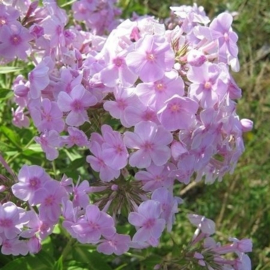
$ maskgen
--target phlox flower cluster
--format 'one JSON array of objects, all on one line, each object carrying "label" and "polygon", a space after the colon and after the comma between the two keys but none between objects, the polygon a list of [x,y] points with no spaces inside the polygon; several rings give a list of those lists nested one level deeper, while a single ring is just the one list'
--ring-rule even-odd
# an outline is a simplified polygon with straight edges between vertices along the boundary
[{"label": "phlox flower cluster", "polygon": [[[20,128],[29,126],[30,118],[40,134],[34,139],[42,148],[48,160],[57,159],[60,148],[83,147],[89,149],[90,153],[86,158],[86,162],[98,175],[98,185],[90,186],[86,180],[74,184],[72,179],[64,178],[59,182],[49,177],[41,167],[24,165],[18,175],[19,182],[11,187],[16,198],[27,202],[32,210],[27,212],[9,203],[1,205],[0,232],[3,254],[6,241],[19,241],[20,237],[40,240],[50,233],[62,214],[64,220],[62,225],[78,242],[97,245],[97,250],[106,254],[122,254],[130,248],[141,248],[158,245],[160,236],[166,227],[169,232],[174,222],[178,206],[183,201],[172,193],[175,183],[189,184],[192,178],[209,183],[219,180],[227,173],[232,173],[244,149],[242,134],[252,128],[252,122],[247,119],[240,120],[236,112],[237,101],[241,96],[241,90],[236,84],[229,69],[238,70],[237,34],[231,29],[232,17],[227,11],[211,21],[200,7],[172,7],[173,17],[164,24],[149,16],[139,17],[121,22],[112,20],[120,11],[113,6],[114,1],[78,1],[73,4],[71,15],[59,8],[55,2],[46,0],[41,7],[35,2],[25,1],[27,5],[22,8],[17,0],[16,5],[0,4],[0,36],[9,37],[0,40],[0,58],[2,62],[9,62],[16,58],[33,60],[34,66],[26,78],[20,74],[13,82],[14,100],[18,107],[13,110],[13,124]],[[116,230],[117,218],[121,213],[126,206],[128,222],[137,229],[133,236],[118,234]],[[68,15],[75,17],[74,26],[68,25]],[[20,250],[10,249],[9,254],[22,254]],[[10,210],[15,219],[5,220]],[[86,28],[82,28],[77,21],[84,21]],[[111,127],[112,120],[118,124]],[[21,240],[27,244],[31,240]],[[102,199],[96,199],[100,193]]]}]

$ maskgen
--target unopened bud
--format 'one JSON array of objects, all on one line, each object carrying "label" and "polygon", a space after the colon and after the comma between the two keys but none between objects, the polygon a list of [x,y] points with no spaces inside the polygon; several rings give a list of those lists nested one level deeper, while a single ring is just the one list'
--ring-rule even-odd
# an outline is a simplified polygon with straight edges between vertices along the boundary
[{"label": "unopened bud", "polygon": [[241,122],[242,130],[243,132],[247,132],[252,130],[253,126],[253,121],[252,121],[248,119],[241,119],[240,122]]},{"label": "unopened bud", "polygon": [[0,185],[0,192],[4,192],[6,189],[7,188],[3,185]]}]

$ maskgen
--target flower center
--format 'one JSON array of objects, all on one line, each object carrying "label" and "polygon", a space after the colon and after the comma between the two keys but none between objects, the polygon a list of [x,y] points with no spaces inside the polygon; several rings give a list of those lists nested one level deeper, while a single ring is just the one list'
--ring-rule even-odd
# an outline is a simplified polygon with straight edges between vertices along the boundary
[{"label": "flower center", "polygon": [[156,82],[155,85],[155,89],[157,92],[161,92],[165,89],[165,85],[160,81],[158,82]]},{"label": "flower center", "polygon": [[83,109],[83,105],[81,101],[79,100],[74,100],[71,105],[71,106],[75,112],[81,111]]},{"label": "flower center", "polygon": [[169,110],[173,113],[178,113],[180,111],[180,107],[179,104],[173,103],[175,104],[171,104],[169,108]]},{"label": "flower center", "polygon": [[113,62],[115,66],[120,67],[122,66],[124,62],[122,58],[117,57],[117,58],[114,59]]},{"label": "flower center", "polygon": [[45,200],[45,205],[48,206],[54,205],[53,204],[55,200],[54,196],[53,195],[49,195]]},{"label": "flower center", "polygon": [[207,81],[206,83],[205,81],[204,88],[208,90],[212,88],[212,86],[211,82]]},{"label": "flower center", "polygon": [[32,177],[29,181],[29,187],[34,190],[37,190],[40,186],[40,182],[39,178],[35,177],[33,179]]},{"label": "flower center", "polygon": [[5,17],[0,17],[0,27],[8,23],[7,22],[7,21]]},{"label": "flower center", "polygon": [[21,37],[20,36],[15,34],[16,35],[12,35],[10,38],[11,45],[12,43],[13,45],[18,46],[22,41]]},{"label": "flower center", "polygon": [[152,53],[148,53],[147,51],[146,55],[146,59],[151,62],[154,62],[156,58],[154,54]]},{"label": "flower center", "polygon": [[154,149],[153,148],[154,144],[150,142],[145,142],[142,148],[146,151],[150,151]]},{"label": "flower center", "polygon": [[153,227],[155,223],[155,219],[149,219],[144,223],[143,227],[146,227],[144,228],[149,229]]}]

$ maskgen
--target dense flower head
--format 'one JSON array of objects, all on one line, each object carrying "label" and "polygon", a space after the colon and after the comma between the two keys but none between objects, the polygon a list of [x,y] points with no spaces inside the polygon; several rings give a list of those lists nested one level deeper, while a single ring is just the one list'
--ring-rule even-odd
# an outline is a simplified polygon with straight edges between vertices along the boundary
[{"label": "dense flower head", "polygon": [[[88,151],[85,160],[92,178],[75,182],[66,176],[60,181],[51,178],[39,165],[24,165],[18,173],[18,181],[11,188],[15,197],[25,202],[31,210],[27,212],[10,202],[0,205],[0,242],[2,253],[15,255],[39,252],[41,240],[51,234],[54,226],[63,219],[62,225],[72,237],[83,243],[97,245],[97,250],[105,254],[122,254],[131,248],[143,248],[157,245],[164,229],[172,230],[179,204],[183,202],[180,197],[174,196],[175,184],[187,185],[193,180],[211,183],[221,179],[227,173],[232,173],[244,149],[242,134],[252,129],[252,120],[240,119],[236,112],[237,104],[235,100],[241,98],[241,91],[230,74],[230,69],[238,70],[237,34],[232,30],[232,16],[226,11],[210,22],[202,7],[194,6],[171,7],[172,15],[164,24],[152,17],[134,15],[132,20],[119,21],[115,18],[122,12],[114,6],[116,1],[81,0],[72,3],[72,14],[68,14],[53,1],[43,0],[43,6],[38,6],[37,2],[25,1],[25,6],[15,0],[13,6],[0,4],[0,62],[7,63],[17,58],[21,60],[32,59],[33,65],[27,76],[19,75],[13,82],[14,101],[17,109],[12,111],[13,124],[21,128],[33,124],[39,133],[33,138],[44,152],[47,160],[52,161],[78,148]],[[197,227],[197,233],[192,241],[193,246],[205,237],[205,252],[197,252],[194,257],[202,267],[208,264],[206,254],[214,254],[217,263],[236,269],[249,269],[250,260],[245,253],[251,251],[251,243],[247,240],[232,239],[228,248],[238,256],[235,260],[225,262],[219,255],[226,252],[209,238],[215,232],[215,224],[209,219],[196,214],[188,216],[191,223]],[[137,230],[133,235],[124,235],[117,232],[117,220],[118,216],[125,216],[127,222]],[[68,24],[69,16],[74,18],[74,26]],[[20,236],[27,240],[21,241]]]}]

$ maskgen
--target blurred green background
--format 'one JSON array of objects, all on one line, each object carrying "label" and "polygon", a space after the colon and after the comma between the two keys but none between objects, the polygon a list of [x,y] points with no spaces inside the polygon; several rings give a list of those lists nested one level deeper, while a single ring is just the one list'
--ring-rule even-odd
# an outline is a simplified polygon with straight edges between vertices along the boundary
[{"label": "blurred green background", "polygon": [[[238,105],[238,113],[241,118],[248,118],[254,121],[254,129],[244,135],[246,150],[240,160],[234,173],[225,177],[221,183],[217,182],[208,186],[202,183],[192,184],[176,195],[181,195],[185,202],[180,208],[175,225],[171,233],[165,233],[161,240],[159,248],[152,248],[139,252],[132,251],[120,257],[98,255],[91,247],[77,245],[72,249],[67,245],[67,241],[59,234],[60,228],[44,245],[43,253],[31,257],[30,264],[23,264],[23,258],[16,259],[18,268],[14,266],[6,267],[14,258],[0,255],[0,269],[33,269],[37,270],[48,269],[99,269],[104,270],[115,269],[136,270],[153,269],[154,265],[164,258],[170,260],[179,256],[182,246],[187,244],[193,234],[193,230],[186,218],[187,213],[194,212],[205,216],[216,221],[216,240],[226,244],[229,236],[239,238],[251,238],[253,242],[253,251],[250,255],[254,270],[270,270],[270,125],[269,121],[270,103],[270,9],[268,0],[203,0],[196,3],[205,8],[206,12],[211,19],[223,11],[238,12],[232,25],[239,37],[239,56],[242,69],[237,73],[233,73],[235,80],[243,92],[243,96]],[[67,151],[63,153],[69,158],[51,163],[45,161],[43,153],[36,149],[31,138],[37,134],[35,129],[17,129],[7,123],[11,120],[10,109],[8,105],[7,96],[11,91],[3,89],[12,83],[14,72],[9,75],[1,77],[0,84],[2,89],[0,97],[0,150],[16,172],[24,163],[42,165],[47,171],[51,170],[52,174],[59,179],[62,172],[75,176],[79,173],[85,174],[85,157],[76,151]],[[128,19],[134,11],[141,15],[150,14],[160,18],[166,18],[169,13],[169,6],[192,5],[193,1],[120,0],[118,4],[122,7],[124,16]],[[68,261],[68,268],[64,267],[60,257],[63,251],[72,253],[76,261]],[[48,260],[59,260],[47,269],[41,266],[48,264]],[[123,226],[122,231],[127,230]]]}]

